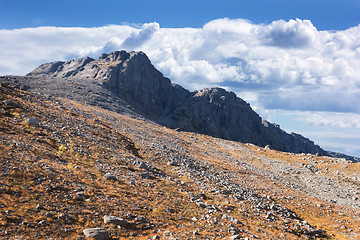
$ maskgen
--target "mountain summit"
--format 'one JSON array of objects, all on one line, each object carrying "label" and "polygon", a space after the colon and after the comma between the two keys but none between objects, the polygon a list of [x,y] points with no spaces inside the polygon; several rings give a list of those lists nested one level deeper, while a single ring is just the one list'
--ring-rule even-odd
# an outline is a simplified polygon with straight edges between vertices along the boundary
[{"label": "mountain summit", "polygon": [[[97,84],[128,104],[133,111],[149,119],[171,128],[177,128],[184,131],[191,131],[205,134],[220,138],[254,144],[262,147],[269,145],[274,149],[282,151],[298,153],[310,153],[315,154],[324,152],[321,148],[308,139],[298,134],[293,133],[289,134],[282,130],[278,125],[262,120],[260,116],[251,109],[250,105],[233,93],[217,87],[191,92],[178,85],[174,84],[154,67],[144,52],[134,52],[116,51],[109,54],[102,54],[98,60],[87,57],[65,62],[55,62],[44,64],[29,73],[27,77],[47,79],[51,78],[60,81],[70,80],[76,84],[89,80]],[[96,105],[101,105],[103,101],[92,101]]]}]

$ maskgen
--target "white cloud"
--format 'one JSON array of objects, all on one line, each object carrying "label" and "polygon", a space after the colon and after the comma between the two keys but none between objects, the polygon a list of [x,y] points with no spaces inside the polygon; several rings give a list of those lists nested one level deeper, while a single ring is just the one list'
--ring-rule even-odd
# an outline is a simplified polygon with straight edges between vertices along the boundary
[{"label": "white cloud", "polygon": [[30,28],[10,30],[0,30],[0,50],[2,54],[0,56],[0,75],[11,74],[18,74],[22,75],[27,73],[39,65],[46,62],[60,60],[66,60],[86,55],[95,56],[90,54],[99,52],[111,38],[116,37],[123,40],[136,30],[134,27],[110,25],[98,28],[69,28],[47,27]]},{"label": "white cloud", "polygon": [[289,48],[307,47],[316,44],[318,37],[318,32],[316,28],[312,24],[309,20],[303,20],[298,19],[294,20],[291,20],[287,22],[283,20],[275,21],[269,25],[265,27],[263,32],[264,42],[271,45],[281,47]]},{"label": "white cloud", "polygon": [[308,114],[306,115],[305,122],[312,125],[319,126],[326,126],[342,128],[356,128],[360,129],[360,114],[348,113],[339,113],[319,112],[314,112],[316,113]]},{"label": "white cloud", "polygon": [[96,28],[68,28],[46,27],[9,30],[0,30],[0,75],[9,74],[25,74],[44,62],[63,60],[85,56],[98,57],[103,52],[123,49],[144,51],[159,70],[173,81],[193,90],[197,88],[215,86],[225,87],[239,93],[244,93],[245,100],[256,101],[252,103],[265,110],[276,109],[296,109],[304,111],[324,111],[360,113],[360,108],[357,103],[360,98],[360,26],[343,31],[318,31],[309,20],[280,20],[267,24],[255,24],[243,19],[217,19],[206,24],[201,28],[162,28],[156,23],[148,23],[138,27],[127,25],[113,25]]},{"label": "white cloud", "polygon": [[[155,22],[153,23],[144,24],[139,30],[135,31],[127,38],[124,41],[121,45],[124,49],[132,49],[140,47],[148,40],[152,37],[155,32],[159,30],[160,27],[158,23]],[[118,48],[113,48],[115,49],[104,49],[106,50],[115,51],[113,50],[118,50]]]}]

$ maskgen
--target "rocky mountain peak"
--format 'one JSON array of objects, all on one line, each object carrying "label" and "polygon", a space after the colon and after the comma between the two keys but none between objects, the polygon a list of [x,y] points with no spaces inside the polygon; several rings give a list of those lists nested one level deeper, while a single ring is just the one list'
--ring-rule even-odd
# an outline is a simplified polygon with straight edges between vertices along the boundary
[{"label": "rocky mountain peak", "polygon": [[111,61],[122,61],[126,60],[130,58],[130,53],[129,53],[125,51],[115,51],[109,54],[103,53],[99,58],[99,60],[104,60],[108,62]]},{"label": "rocky mountain peak", "polygon": [[[98,60],[88,57],[66,62],[55,62],[42,65],[27,75],[28,77],[41,78],[57,78],[60,83],[64,79],[70,79],[75,82],[88,81],[86,84],[96,83],[111,92],[129,105],[131,109],[147,118],[169,127],[176,128],[186,131],[192,131],[207,134],[215,137],[244,142],[249,142],[261,146],[271,145],[272,148],[283,151],[312,153],[323,152],[321,148],[308,139],[296,134],[288,134],[277,125],[262,120],[258,114],[251,109],[250,105],[240,98],[234,93],[218,87],[208,88],[196,91],[192,93],[178,85],[174,84],[153,66],[144,52],[136,52],[117,51],[107,54],[102,54]],[[98,102],[105,98],[98,98],[94,103]]]},{"label": "rocky mountain peak", "polygon": [[115,51],[108,54],[103,53],[99,58],[98,61],[100,64],[104,62],[111,63],[115,63],[117,64],[127,62],[134,62],[134,64],[140,64],[138,63],[145,64],[151,64],[151,63],[149,59],[146,55],[146,54],[140,51],[138,52],[134,51],[128,52],[127,52],[123,50],[119,51]]}]

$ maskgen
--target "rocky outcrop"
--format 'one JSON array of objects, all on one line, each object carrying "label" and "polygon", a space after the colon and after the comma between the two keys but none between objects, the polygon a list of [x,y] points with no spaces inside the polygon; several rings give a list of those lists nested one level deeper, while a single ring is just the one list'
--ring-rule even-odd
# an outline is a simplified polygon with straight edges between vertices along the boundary
[{"label": "rocky outcrop", "polygon": [[262,120],[258,114],[254,112],[248,103],[238,97],[233,93],[220,88],[209,88],[194,92],[190,98],[176,109],[164,119],[162,123],[167,126],[183,130],[198,132],[225,139],[251,143],[264,147],[269,144],[275,150],[299,153],[304,152],[313,154],[324,151],[308,139],[298,134],[293,133],[289,134],[282,130],[278,125]]},{"label": "rocky outcrop", "polygon": [[104,54],[97,60],[88,57],[66,62],[55,62],[42,65],[27,75],[28,77],[45,78],[73,79],[94,81],[113,93],[131,106],[134,111],[148,118],[166,126],[186,131],[198,132],[220,138],[251,143],[264,147],[269,144],[272,149],[298,153],[323,153],[322,149],[311,141],[298,134],[293,133],[289,134],[282,130],[278,125],[262,120],[258,114],[251,109],[250,105],[233,93],[217,87],[191,92],[178,85],[174,84],[154,67],[146,55],[142,52],[133,52],[118,51],[108,54]]},{"label": "rocky outcrop", "polygon": [[146,55],[142,52],[133,52],[117,51],[110,54],[104,54],[97,60],[88,57],[66,62],[55,62],[42,65],[27,75],[31,77],[44,77],[61,78],[84,79],[91,79],[95,80],[127,102],[139,113],[153,120],[159,120],[163,116],[168,114],[190,95],[190,92],[178,85],[172,84],[169,79],[164,77],[162,73],[155,69]]},{"label": "rocky outcrop", "polygon": [[84,229],[83,232],[86,238],[97,240],[106,240],[110,239],[109,234],[106,230],[107,229],[99,228],[90,228],[88,229]]}]

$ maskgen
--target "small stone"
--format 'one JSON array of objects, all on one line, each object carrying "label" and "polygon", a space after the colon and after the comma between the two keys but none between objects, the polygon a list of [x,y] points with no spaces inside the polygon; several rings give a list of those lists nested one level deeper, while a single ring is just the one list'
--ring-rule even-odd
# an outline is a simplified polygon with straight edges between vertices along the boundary
[{"label": "small stone", "polygon": [[107,224],[111,224],[118,225],[122,227],[127,227],[129,226],[129,222],[126,220],[122,218],[114,216],[110,216],[106,215],[104,217],[104,223]]},{"label": "small stone", "polygon": [[271,150],[271,146],[270,145],[266,145],[265,148],[265,149],[270,150]]},{"label": "small stone", "polygon": [[107,180],[111,180],[116,181],[117,179],[118,178],[114,175],[110,173],[106,173],[103,178]]},{"label": "small stone", "polygon": [[32,117],[30,118],[29,118],[26,120],[27,124],[37,126],[42,122],[37,118],[34,118]]},{"label": "small stone", "polygon": [[166,210],[170,213],[175,213],[177,211],[175,210],[174,209],[170,207]]},{"label": "small stone", "polygon": [[149,223],[149,219],[148,221],[144,216],[139,216],[135,218],[134,221],[139,224],[148,223]]},{"label": "small stone", "polygon": [[202,193],[198,196],[200,197],[204,200],[206,200],[211,199],[204,193]]},{"label": "small stone", "polygon": [[42,220],[38,222],[38,225],[45,226],[47,225],[47,222],[44,220]]},{"label": "small stone", "polygon": [[133,166],[134,165],[140,168],[145,170],[149,170],[148,164],[147,166],[143,161],[139,160],[137,160],[133,162]]},{"label": "small stone", "polygon": [[233,223],[236,224],[240,224],[241,222],[237,219],[227,214],[224,214],[222,217],[222,219],[224,219],[228,220]]},{"label": "small stone", "polygon": [[241,239],[241,236],[239,235],[232,235],[234,236],[230,236],[229,239],[230,240],[237,239]]},{"label": "small stone", "polygon": [[205,203],[201,201],[195,203],[197,204],[197,205],[202,208],[206,208],[207,207],[206,203]]},{"label": "small stone", "polygon": [[151,176],[152,175],[148,172],[143,172],[142,174],[141,172],[141,177],[144,178],[150,178]]},{"label": "small stone", "polygon": [[167,165],[174,166],[178,166],[179,165],[176,161],[172,160],[170,160],[167,164]]},{"label": "small stone", "polygon": [[14,211],[11,210],[6,210],[5,213],[9,215]]},{"label": "small stone", "polygon": [[69,223],[74,221],[75,220],[74,217],[71,216],[65,213],[61,213],[58,218],[59,219],[63,220],[64,221]]},{"label": "small stone", "polygon": [[228,232],[232,233],[232,234],[236,235],[240,233],[240,230],[233,225],[231,223],[229,230],[228,228]]},{"label": "small stone", "polygon": [[87,229],[84,229],[83,231],[84,235],[88,238],[91,238],[95,240],[106,240],[110,239],[109,237],[109,233],[105,230],[107,229],[99,228],[91,228]]},{"label": "small stone", "polygon": [[45,208],[42,206],[42,205],[38,204],[35,208],[37,210],[41,210]]}]

